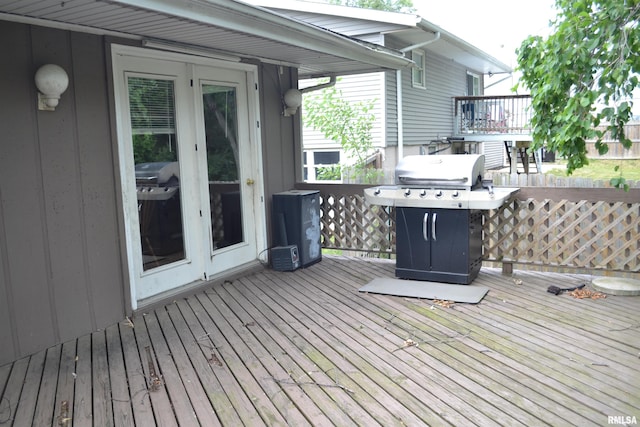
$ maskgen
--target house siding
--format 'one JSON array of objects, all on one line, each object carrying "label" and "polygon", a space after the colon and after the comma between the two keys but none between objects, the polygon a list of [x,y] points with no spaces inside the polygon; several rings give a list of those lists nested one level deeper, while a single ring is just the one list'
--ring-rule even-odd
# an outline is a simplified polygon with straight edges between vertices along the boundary
[{"label": "house siding", "polygon": [[505,155],[506,151],[504,145],[504,141],[498,140],[496,141],[484,141],[482,144],[482,150],[481,154],[485,154],[485,168],[489,169],[496,168],[502,168],[505,164]]},{"label": "house siding", "polygon": [[[430,140],[451,136],[453,132],[453,96],[466,94],[466,78],[467,68],[440,56],[425,50],[426,60],[425,70],[426,78],[426,88],[412,87],[412,78],[410,69],[402,71],[404,146],[427,144]],[[395,101],[396,74],[390,72],[387,80],[388,96],[392,93]],[[388,36],[386,45],[393,48],[404,48],[395,40]],[[388,145],[397,145],[397,129],[396,138],[392,139],[388,134]],[[397,126],[397,120],[388,122],[388,126]],[[395,105],[389,104],[389,108],[395,109]]]},{"label": "house siding", "polygon": [[[88,34],[0,20],[0,54],[6,60],[0,70],[0,90],[5,101],[0,106],[0,124],[3,134],[0,144],[0,340],[0,366],[29,354],[121,321],[131,310],[127,278],[116,139],[114,105],[110,59],[110,43],[133,43],[129,41]],[[259,64],[259,95],[261,110],[258,118],[262,141],[266,207],[269,213],[271,194],[293,188],[300,161],[300,130],[297,119],[282,117],[282,89],[296,85],[297,72],[293,69],[272,64]],[[59,64],[68,72],[70,83],[55,111],[37,111],[37,94],[33,78],[37,69],[47,63]],[[280,72],[284,77],[276,84]]]},{"label": "house siding", "polygon": [[[261,64],[259,68],[261,116],[260,124],[262,143],[263,169],[265,177],[265,191],[268,240],[272,242],[271,233],[271,195],[280,192],[294,189],[296,181],[300,180],[302,168],[301,131],[298,114],[287,117],[283,115],[282,93],[289,87],[296,87],[298,78],[296,69],[269,64]],[[278,86],[272,82],[279,82]]]},{"label": "house siding", "polygon": [[[402,71],[404,154],[408,155],[421,153],[420,147],[432,140],[453,136],[454,128],[454,108],[453,97],[466,95],[466,78],[467,72],[473,72],[480,75],[482,88],[482,74],[426,50],[426,88],[412,87],[411,70]],[[388,72],[386,76],[386,138],[387,146],[397,146],[398,138],[398,119],[396,111],[397,98],[396,89],[396,73]],[[485,167],[490,168],[502,167],[504,163],[504,146],[502,140],[490,141],[485,138],[479,145],[479,152],[485,155]],[[387,43],[397,49],[403,48],[395,40],[387,38]],[[389,158],[394,153],[387,152]]]},{"label": "house siding", "polygon": [[[124,315],[123,279],[120,255],[113,154],[108,106],[104,43],[101,37],[35,26],[4,22],[0,26],[0,55],[9,59],[2,68],[0,89],[7,99],[0,107],[3,134],[0,159],[0,259],[2,275],[0,279],[1,312],[0,333],[3,345],[0,349],[0,364],[56,343],[65,341],[122,319]],[[64,67],[71,82],[54,112],[36,110],[36,91],[33,79],[36,70],[45,63],[54,63]]]}]

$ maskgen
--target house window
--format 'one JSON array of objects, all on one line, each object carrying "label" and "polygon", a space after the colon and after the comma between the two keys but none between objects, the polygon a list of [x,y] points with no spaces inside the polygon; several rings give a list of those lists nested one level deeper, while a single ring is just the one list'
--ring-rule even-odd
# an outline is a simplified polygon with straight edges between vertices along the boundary
[{"label": "house window", "polygon": [[425,53],[422,51],[412,51],[412,59],[418,67],[412,68],[412,86],[418,88],[426,88],[426,83],[425,62],[426,64]]},{"label": "house window", "polygon": [[480,92],[480,79],[479,75],[472,73],[468,72],[467,75],[467,95],[470,96],[477,96],[481,95]]},{"label": "house window", "polygon": [[340,151],[321,151],[305,150],[303,153],[303,165],[304,169],[303,176],[304,181],[312,182],[315,181],[328,181],[339,182],[342,180],[340,163]]}]

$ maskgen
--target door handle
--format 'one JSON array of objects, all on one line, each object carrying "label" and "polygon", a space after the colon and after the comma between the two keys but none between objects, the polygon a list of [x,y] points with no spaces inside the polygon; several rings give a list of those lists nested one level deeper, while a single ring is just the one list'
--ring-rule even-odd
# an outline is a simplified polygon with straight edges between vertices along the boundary
[{"label": "door handle", "polygon": [[433,241],[435,241],[437,240],[436,233],[436,229],[437,213],[433,213],[432,220],[432,237]]},{"label": "door handle", "polygon": [[429,214],[428,212],[424,214],[423,221],[423,237],[425,241],[428,241],[429,240],[428,235],[428,220]]},{"label": "door handle", "polygon": [[246,178],[246,183],[247,185],[251,186],[256,182],[253,179],[249,178],[247,180]]}]

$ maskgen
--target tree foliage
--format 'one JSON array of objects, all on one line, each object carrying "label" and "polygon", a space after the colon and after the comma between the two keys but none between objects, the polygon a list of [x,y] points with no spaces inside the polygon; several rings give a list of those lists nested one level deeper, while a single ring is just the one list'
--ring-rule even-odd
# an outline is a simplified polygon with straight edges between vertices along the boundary
[{"label": "tree foliage", "polygon": [[[632,117],[632,92],[639,85],[638,74],[640,70],[640,0],[556,0],[557,18],[551,22],[552,32],[547,38],[532,36],[523,41],[518,51],[518,68],[522,73],[521,80],[530,91],[534,113],[532,120],[534,147],[539,147],[546,142],[548,149],[556,152],[568,160],[567,169],[568,173],[588,163],[586,140],[596,139],[596,147],[601,155],[608,151],[608,145],[603,141],[604,131],[596,130],[597,126],[605,126],[613,138],[627,148],[631,146],[631,142],[624,132],[624,126]],[[616,187],[625,187],[624,179],[620,177],[611,181]]]},{"label": "tree foliage", "polygon": [[[350,102],[344,99],[341,92],[333,86],[312,95],[305,95],[303,103],[303,124],[323,133],[326,138],[340,144],[349,160],[348,165],[342,165],[340,169],[349,178],[369,183],[377,183],[382,171],[367,167],[367,159],[374,152],[372,134],[371,132],[375,121],[375,115],[371,112],[374,101]],[[335,179],[336,169],[321,172]]]},{"label": "tree foliage", "polygon": [[362,8],[386,11],[407,13],[411,13],[415,12],[412,0],[329,0],[329,4],[339,5]]}]

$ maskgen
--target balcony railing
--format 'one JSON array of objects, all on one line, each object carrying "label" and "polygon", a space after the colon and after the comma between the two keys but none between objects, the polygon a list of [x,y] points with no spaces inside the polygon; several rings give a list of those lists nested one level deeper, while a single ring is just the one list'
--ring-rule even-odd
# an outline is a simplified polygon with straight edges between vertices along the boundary
[{"label": "balcony railing", "polygon": [[514,134],[521,135],[531,133],[530,122],[532,112],[530,108],[531,100],[530,95],[506,95],[502,96],[474,96],[454,97],[455,135],[480,134]]},{"label": "balcony railing", "polygon": [[[570,271],[638,277],[640,270],[640,187],[626,192],[610,188],[574,188],[524,187],[517,196],[499,209],[483,212],[483,254],[485,261],[534,267],[554,271]],[[324,249],[374,253],[387,257],[395,256],[395,208],[371,205],[364,200],[364,185],[319,184],[297,184],[298,189],[315,189],[320,191],[320,207],[322,243]]]}]

